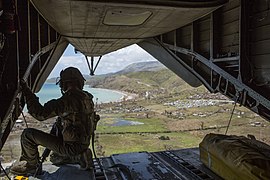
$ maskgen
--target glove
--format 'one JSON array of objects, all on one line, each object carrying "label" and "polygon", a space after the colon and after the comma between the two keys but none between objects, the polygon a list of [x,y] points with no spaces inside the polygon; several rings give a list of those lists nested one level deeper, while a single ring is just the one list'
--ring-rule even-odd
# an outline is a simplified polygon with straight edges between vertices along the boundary
[{"label": "glove", "polygon": [[31,96],[32,92],[28,86],[25,80],[21,79],[20,82],[20,87],[22,92],[25,97],[27,97]]},{"label": "glove", "polygon": [[97,112],[94,112],[95,118],[95,122],[98,122],[100,120],[100,116],[97,114],[95,113]]},{"label": "glove", "polygon": [[95,120],[98,121],[100,120],[100,116],[99,115],[95,115]]}]

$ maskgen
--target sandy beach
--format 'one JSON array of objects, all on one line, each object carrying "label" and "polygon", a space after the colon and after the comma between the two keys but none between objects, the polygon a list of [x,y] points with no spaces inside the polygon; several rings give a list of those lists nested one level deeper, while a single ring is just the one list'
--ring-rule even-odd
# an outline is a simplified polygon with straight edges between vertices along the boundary
[{"label": "sandy beach", "polygon": [[107,89],[99,88],[95,88],[95,89],[99,90],[97,89],[102,89],[102,91],[106,91],[106,90],[111,92],[115,92],[116,93],[121,94],[121,98],[120,99],[115,101],[110,101],[104,103],[116,102],[119,102],[129,100],[131,100],[139,97],[139,95],[134,93],[131,93],[123,91],[117,90]]},{"label": "sandy beach", "polygon": [[120,101],[130,100],[138,98],[138,94],[131,93],[119,91],[116,92],[119,92],[124,95],[120,98]]}]

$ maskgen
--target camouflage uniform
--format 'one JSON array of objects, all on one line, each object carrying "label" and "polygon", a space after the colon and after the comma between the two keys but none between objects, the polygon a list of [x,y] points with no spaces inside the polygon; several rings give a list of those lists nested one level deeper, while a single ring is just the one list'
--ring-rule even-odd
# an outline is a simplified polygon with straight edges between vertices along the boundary
[{"label": "camouflage uniform", "polygon": [[21,138],[22,155],[21,156],[20,161],[25,160],[30,164],[33,165],[37,164],[39,156],[38,151],[38,145],[44,146],[53,151],[59,154],[70,156],[74,156],[79,154],[86,150],[89,146],[94,123],[91,117],[94,116],[94,105],[92,100],[93,96],[89,93],[85,91],[78,89],[71,89],[65,93],[62,97],[58,99],[54,99],[46,103],[42,106],[39,102],[37,97],[29,90],[25,92],[27,107],[31,115],[35,118],[41,121],[45,120],[52,117],[59,116],[61,119],[63,127],[62,130],[62,137],[49,134],[36,129],[28,128],[23,131]]},{"label": "camouflage uniform", "polygon": [[59,84],[62,92],[64,92],[62,97],[49,101],[42,106],[39,102],[38,98],[28,87],[23,80],[21,84],[23,93],[26,98],[26,102],[29,113],[35,118],[40,121],[42,121],[53,117],[58,116],[60,120],[59,130],[61,131],[60,136],[49,134],[33,128],[28,128],[24,130],[21,136],[21,146],[22,152],[19,163],[11,168],[11,172],[18,174],[25,174],[34,171],[39,160],[38,146],[41,145],[58,154],[67,157],[81,155],[84,159],[89,156],[91,160],[87,159],[87,166],[83,168],[89,168],[89,162],[92,163],[92,154],[89,148],[92,133],[95,129],[96,123],[95,121],[97,116],[94,111],[94,104],[92,100],[93,96],[89,93],[82,90],[85,80],[79,70],[73,66],[61,71]]}]

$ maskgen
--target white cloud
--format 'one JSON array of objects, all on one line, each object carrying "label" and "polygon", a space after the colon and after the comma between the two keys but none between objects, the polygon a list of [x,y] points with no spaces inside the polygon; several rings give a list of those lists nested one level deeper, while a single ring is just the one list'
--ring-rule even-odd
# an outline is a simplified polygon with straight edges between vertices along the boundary
[{"label": "white cloud", "polygon": [[[154,58],[141,48],[137,45],[136,44],[113,52],[103,56],[96,70],[95,74],[99,75],[100,74],[105,74],[119,71],[126,67],[127,66],[133,63],[145,61],[155,61],[156,59]],[[69,45],[65,52],[53,70],[49,77],[49,78],[54,77],[58,77],[61,70],[65,69],[66,67],[73,66],[79,68],[82,73],[85,74],[89,74],[89,69],[85,59],[84,55],[80,54],[75,54],[74,52],[74,48],[70,45]],[[95,57],[94,64],[96,64],[99,57]],[[90,62],[90,57],[89,60]]]}]

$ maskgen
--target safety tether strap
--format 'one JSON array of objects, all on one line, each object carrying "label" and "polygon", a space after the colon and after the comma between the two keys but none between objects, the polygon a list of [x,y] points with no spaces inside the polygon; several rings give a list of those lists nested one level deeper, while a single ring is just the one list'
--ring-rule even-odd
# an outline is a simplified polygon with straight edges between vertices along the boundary
[{"label": "safety tether strap", "polygon": [[227,135],[228,130],[232,119],[233,113],[234,113],[237,102],[239,100],[240,96],[239,94],[238,94],[234,103],[233,110],[232,110],[230,118],[226,129],[225,135]]}]

